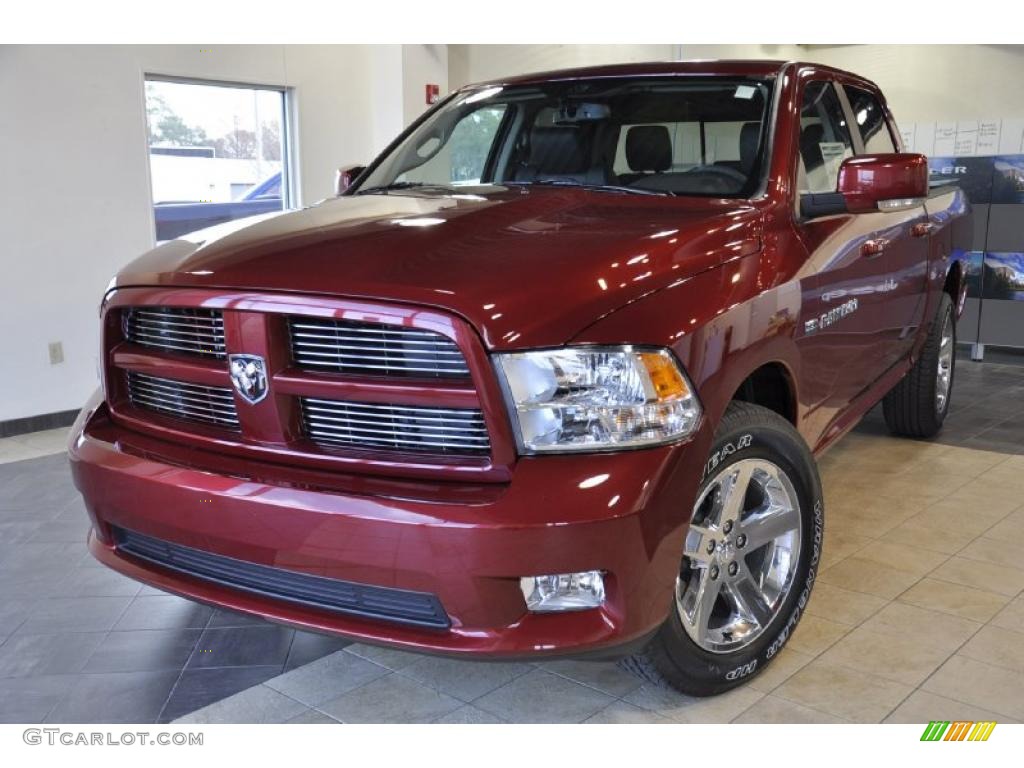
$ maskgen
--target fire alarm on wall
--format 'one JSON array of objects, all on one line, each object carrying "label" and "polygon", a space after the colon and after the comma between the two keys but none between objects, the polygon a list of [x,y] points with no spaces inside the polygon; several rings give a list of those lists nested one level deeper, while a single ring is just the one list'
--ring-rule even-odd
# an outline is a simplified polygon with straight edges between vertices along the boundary
[{"label": "fire alarm on wall", "polygon": [[426,100],[426,104],[431,105],[436,103],[440,97],[440,88],[438,84],[426,84],[425,88]]}]

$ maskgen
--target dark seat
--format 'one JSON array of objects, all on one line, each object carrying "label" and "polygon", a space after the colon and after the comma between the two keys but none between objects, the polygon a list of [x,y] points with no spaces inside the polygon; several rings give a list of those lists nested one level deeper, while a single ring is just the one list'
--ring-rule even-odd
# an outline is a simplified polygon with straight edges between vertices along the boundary
[{"label": "dark seat", "polygon": [[573,127],[536,127],[531,130],[527,162],[516,171],[515,180],[524,181],[560,180],[599,184],[604,183],[604,175],[602,171],[591,167],[590,144],[583,130]]},{"label": "dark seat", "polygon": [[727,167],[749,176],[756,160],[760,137],[760,122],[745,122],[741,128],[739,138],[739,160],[724,160],[716,161],[713,165]]},{"label": "dark seat", "polygon": [[625,151],[627,165],[632,173],[619,175],[619,183],[629,185],[647,176],[662,173],[671,168],[673,155],[671,139],[668,129],[661,125],[640,125],[629,128],[626,135]]}]

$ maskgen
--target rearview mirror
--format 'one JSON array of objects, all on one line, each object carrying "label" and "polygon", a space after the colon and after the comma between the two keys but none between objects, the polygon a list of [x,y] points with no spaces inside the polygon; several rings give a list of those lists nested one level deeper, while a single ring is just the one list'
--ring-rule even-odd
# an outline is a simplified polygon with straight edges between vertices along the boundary
[{"label": "rearview mirror", "polygon": [[892,153],[886,154],[857,156],[846,159],[839,168],[836,193],[804,195],[801,199],[801,209],[804,216],[810,218],[841,213],[861,213],[896,210],[917,205],[928,195],[928,164],[924,155],[907,153]]},{"label": "rearview mirror", "polygon": [[340,196],[347,191],[366,168],[366,166],[360,165],[352,165],[339,168],[336,174],[335,185],[335,192],[336,196]]}]

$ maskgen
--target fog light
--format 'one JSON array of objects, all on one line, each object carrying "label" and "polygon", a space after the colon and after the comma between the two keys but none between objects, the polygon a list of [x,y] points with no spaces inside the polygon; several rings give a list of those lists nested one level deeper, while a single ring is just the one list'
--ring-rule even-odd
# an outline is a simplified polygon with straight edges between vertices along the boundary
[{"label": "fog light", "polygon": [[582,610],[598,607],[603,603],[605,596],[603,578],[600,571],[588,571],[576,573],[525,577],[520,578],[520,586],[530,612],[552,612]]}]

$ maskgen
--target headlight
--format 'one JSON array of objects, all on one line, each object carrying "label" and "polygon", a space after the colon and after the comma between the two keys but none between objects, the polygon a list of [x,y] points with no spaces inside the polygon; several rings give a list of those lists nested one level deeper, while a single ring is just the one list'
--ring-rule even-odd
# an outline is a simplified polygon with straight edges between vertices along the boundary
[{"label": "headlight", "polygon": [[689,436],[696,428],[702,411],[692,387],[668,350],[644,351],[628,347],[602,348],[575,348],[496,355],[496,359],[517,424],[521,448],[528,453],[599,450],[654,445]]}]

